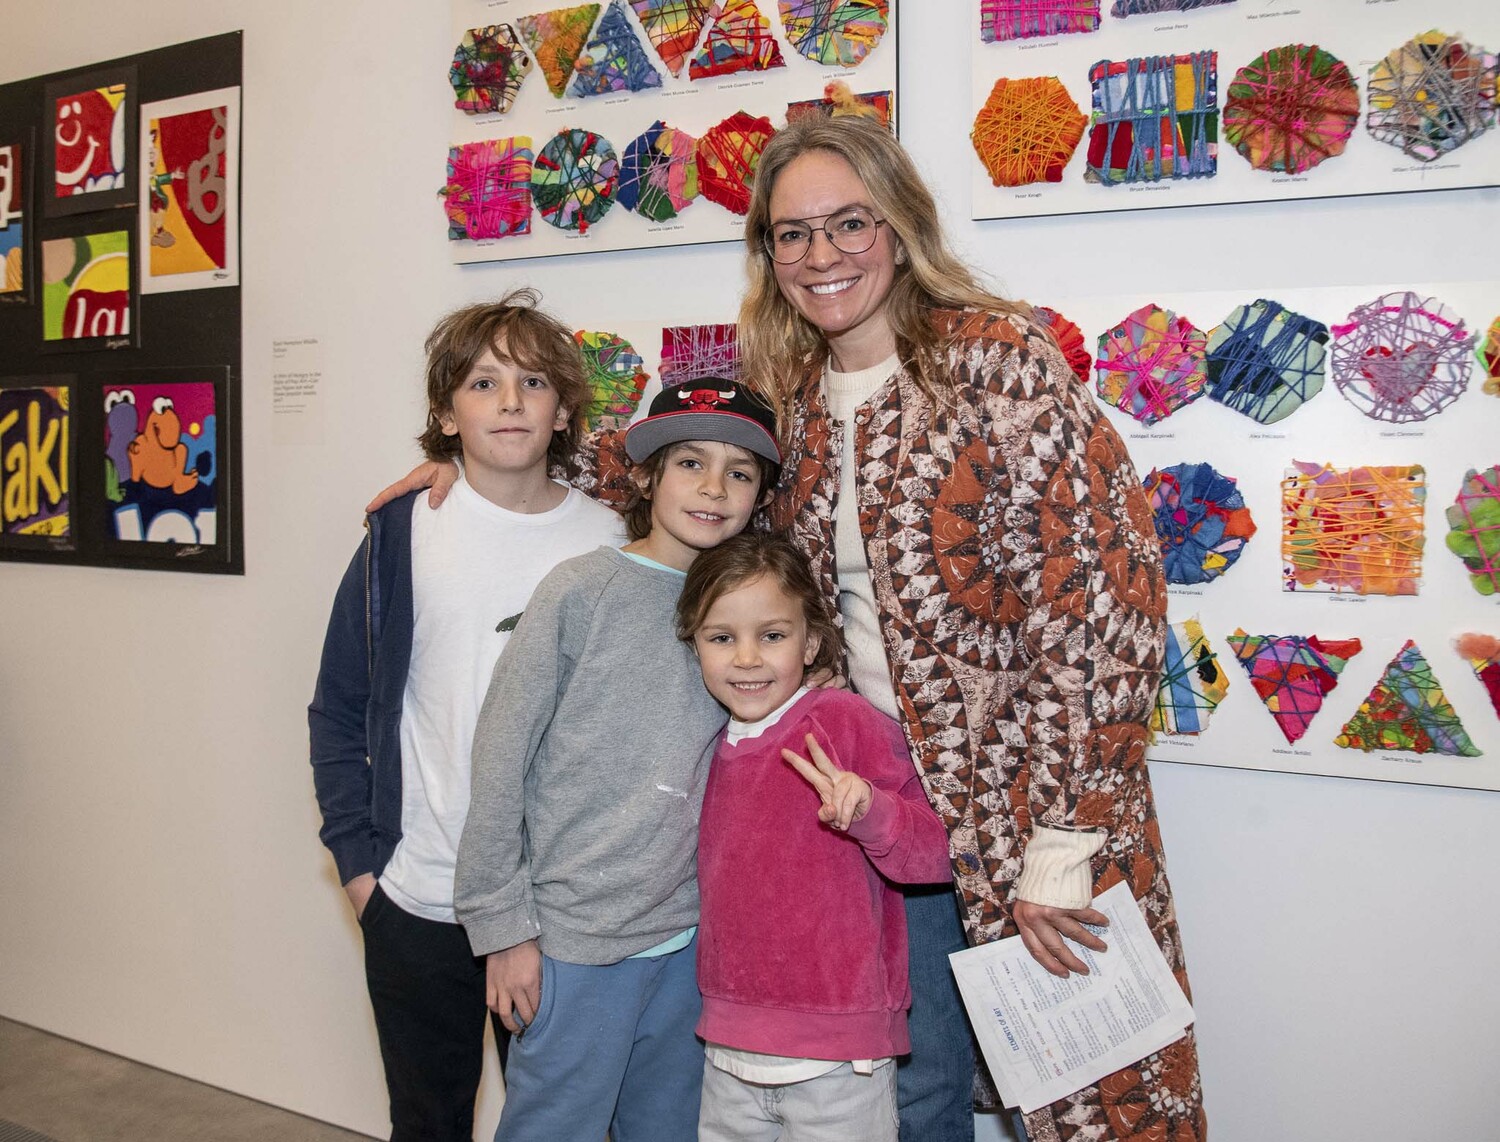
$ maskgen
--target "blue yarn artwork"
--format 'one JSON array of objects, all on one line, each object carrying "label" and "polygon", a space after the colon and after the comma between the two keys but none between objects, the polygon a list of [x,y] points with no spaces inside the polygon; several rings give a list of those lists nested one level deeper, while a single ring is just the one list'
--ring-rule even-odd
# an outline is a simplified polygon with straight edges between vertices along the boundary
[{"label": "blue yarn artwork", "polygon": [[576,64],[576,74],[571,93],[577,97],[613,94],[622,91],[636,92],[661,85],[661,75],[654,67],[627,19],[623,0],[613,0]]},{"label": "blue yarn artwork", "polygon": [[1109,13],[1116,18],[1124,18],[1132,15],[1182,12],[1234,2],[1234,0],[1114,0]]},{"label": "blue yarn artwork", "polygon": [[1327,325],[1292,311],[1274,301],[1258,299],[1250,305],[1237,307],[1220,325],[1210,331],[1207,347],[1207,395],[1212,399],[1265,425],[1285,419],[1322,390],[1325,377],[1325,348],[1330,338]]},{"label": "blue yarn artwork", "polygon": [[1175,584],[1198,584],[1210,582],[1225,573],[1238,559],[1243,548],[1257,530],[1234,479],[1223,475],[1206,462],[1180,464],[1149,472],[1142,483],[1152,510],[1154,527],[1160,541],[1167,582]]}]

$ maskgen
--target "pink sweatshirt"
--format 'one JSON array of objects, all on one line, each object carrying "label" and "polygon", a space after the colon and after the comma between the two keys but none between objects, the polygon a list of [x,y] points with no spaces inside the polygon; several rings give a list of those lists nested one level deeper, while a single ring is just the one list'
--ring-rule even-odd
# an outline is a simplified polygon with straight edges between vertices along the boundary
[{"label": "pink sweatshirt", "polygon": [[[704,1003],[697,1033],[708,1042],[766,1054],[831,1060],[878,1059],[909,1051],[906,923],[902,897],[893,884],[950,881],[947,832],[927,801],[899,726],[849,691],[810,690],[762,735],[731,745],[720,739],[702,807],[698,856],[701,908],[697,970]],[[842,834],[818,821],[819,795],[780,755],[784,746],[808,757],[804,736],[811,732],[836,766],[858,773],[872,785],[873,801],[866,816]]]}]

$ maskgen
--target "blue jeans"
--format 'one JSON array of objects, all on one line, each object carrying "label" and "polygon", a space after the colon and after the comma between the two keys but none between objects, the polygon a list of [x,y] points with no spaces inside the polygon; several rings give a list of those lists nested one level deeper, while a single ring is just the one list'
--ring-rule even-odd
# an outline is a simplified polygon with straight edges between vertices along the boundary
[{"label": "blue jeans", "polygon": [[506,1099],[494,1142],[552,1142],[609,1138],[616,1142],[696,1142],[704,1055],[694,1030],[701,1008],[695,973],[696,940],[686,948],[666,955],[601,966],[574,965],[543,957],[541,999],[534,1021],[512,1041],[505,1073]]},{"label": "blue jeans", "polygon": [[952,885],[909,887],[903,889],[906,908],[912,1005],[909,1020],[912,1053],[898,1061],[897,1087],[901,1142],[974,1142],[973,1098],[974,1048],[969,1025],[947,957],[967,946]]}]

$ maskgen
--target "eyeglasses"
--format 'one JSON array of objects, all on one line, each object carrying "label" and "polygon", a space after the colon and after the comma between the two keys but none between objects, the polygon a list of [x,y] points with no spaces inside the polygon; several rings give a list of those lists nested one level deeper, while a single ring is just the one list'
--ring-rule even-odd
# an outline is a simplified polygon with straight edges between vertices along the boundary
[{"label": "eyeglasses", "polygon": [[765,248],[774,262],[785,265],[798,263],[807,256],[815,232],[820,230],[837,250],[847,254],[858,254],[870,250],[876,241],[878,227],[885,224],[885,219],[877,219],[865,206],[851,206],[826,217],[821,226],[813,226],[810,219],[791,219],[775,223],[763,236]]}]

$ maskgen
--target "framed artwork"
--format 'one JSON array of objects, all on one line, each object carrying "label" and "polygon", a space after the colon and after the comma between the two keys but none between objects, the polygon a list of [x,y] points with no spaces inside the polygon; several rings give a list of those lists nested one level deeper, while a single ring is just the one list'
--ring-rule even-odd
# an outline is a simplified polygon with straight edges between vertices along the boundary
[{"label": "framed artwork", "polygon": [[71,374],[49,376],[0,378],[0,551],[69,551],[74,545],[73,488],[75,484],[73,408],[78,388]]},{"label": "framed artwork", "polygon": [[452,259],[460,263],[741,240],[749,187],[761,150],[777,128],[800,114],[863,115],[897,126],[898,0],[608,0],[542,10],[532,0],[451,0],[454,52],[447,71],[451,144],[446,163],[434,171],[434,224],[444,220]]},{"label": "framed artwork", "polygon": [[228,88],[141,105],[139,133],[140,174],[139,201],[140,292],[145,294],[238,285],[239,88]]},{"label": "framed artwork", "polygon": [[1500,50],[1500,9],[1487,0],[1317,0],[971,0],[971,216],[986,219],[1419,191],[1500,185],[1500,110],[1496,104],[1496,52]]},{"label": "framed artwork", "polygon": [[135,199],[137,71],[133,64],[80,72],[44,85],[43,118],[46,142],[42,148],[43,174],[41,194],[48,218],[134,205]]},{"label": "framed artwork", "polygon": [[81,219],[59,230],[50,227],[40,244],[41,278],[41,350],[55,352],[133,348],[139,344],[139,299],[136,290],[134,238],[125,216],[106,216],[104,220]]},{"label": "framed artwork", "polygon": [[31,302],[34,271],[27,243],[33,208],[32,182],[34,151],[30,145],[31,136],[28,132],[23,140],[0,141],[0,304],[25,304]]}]

